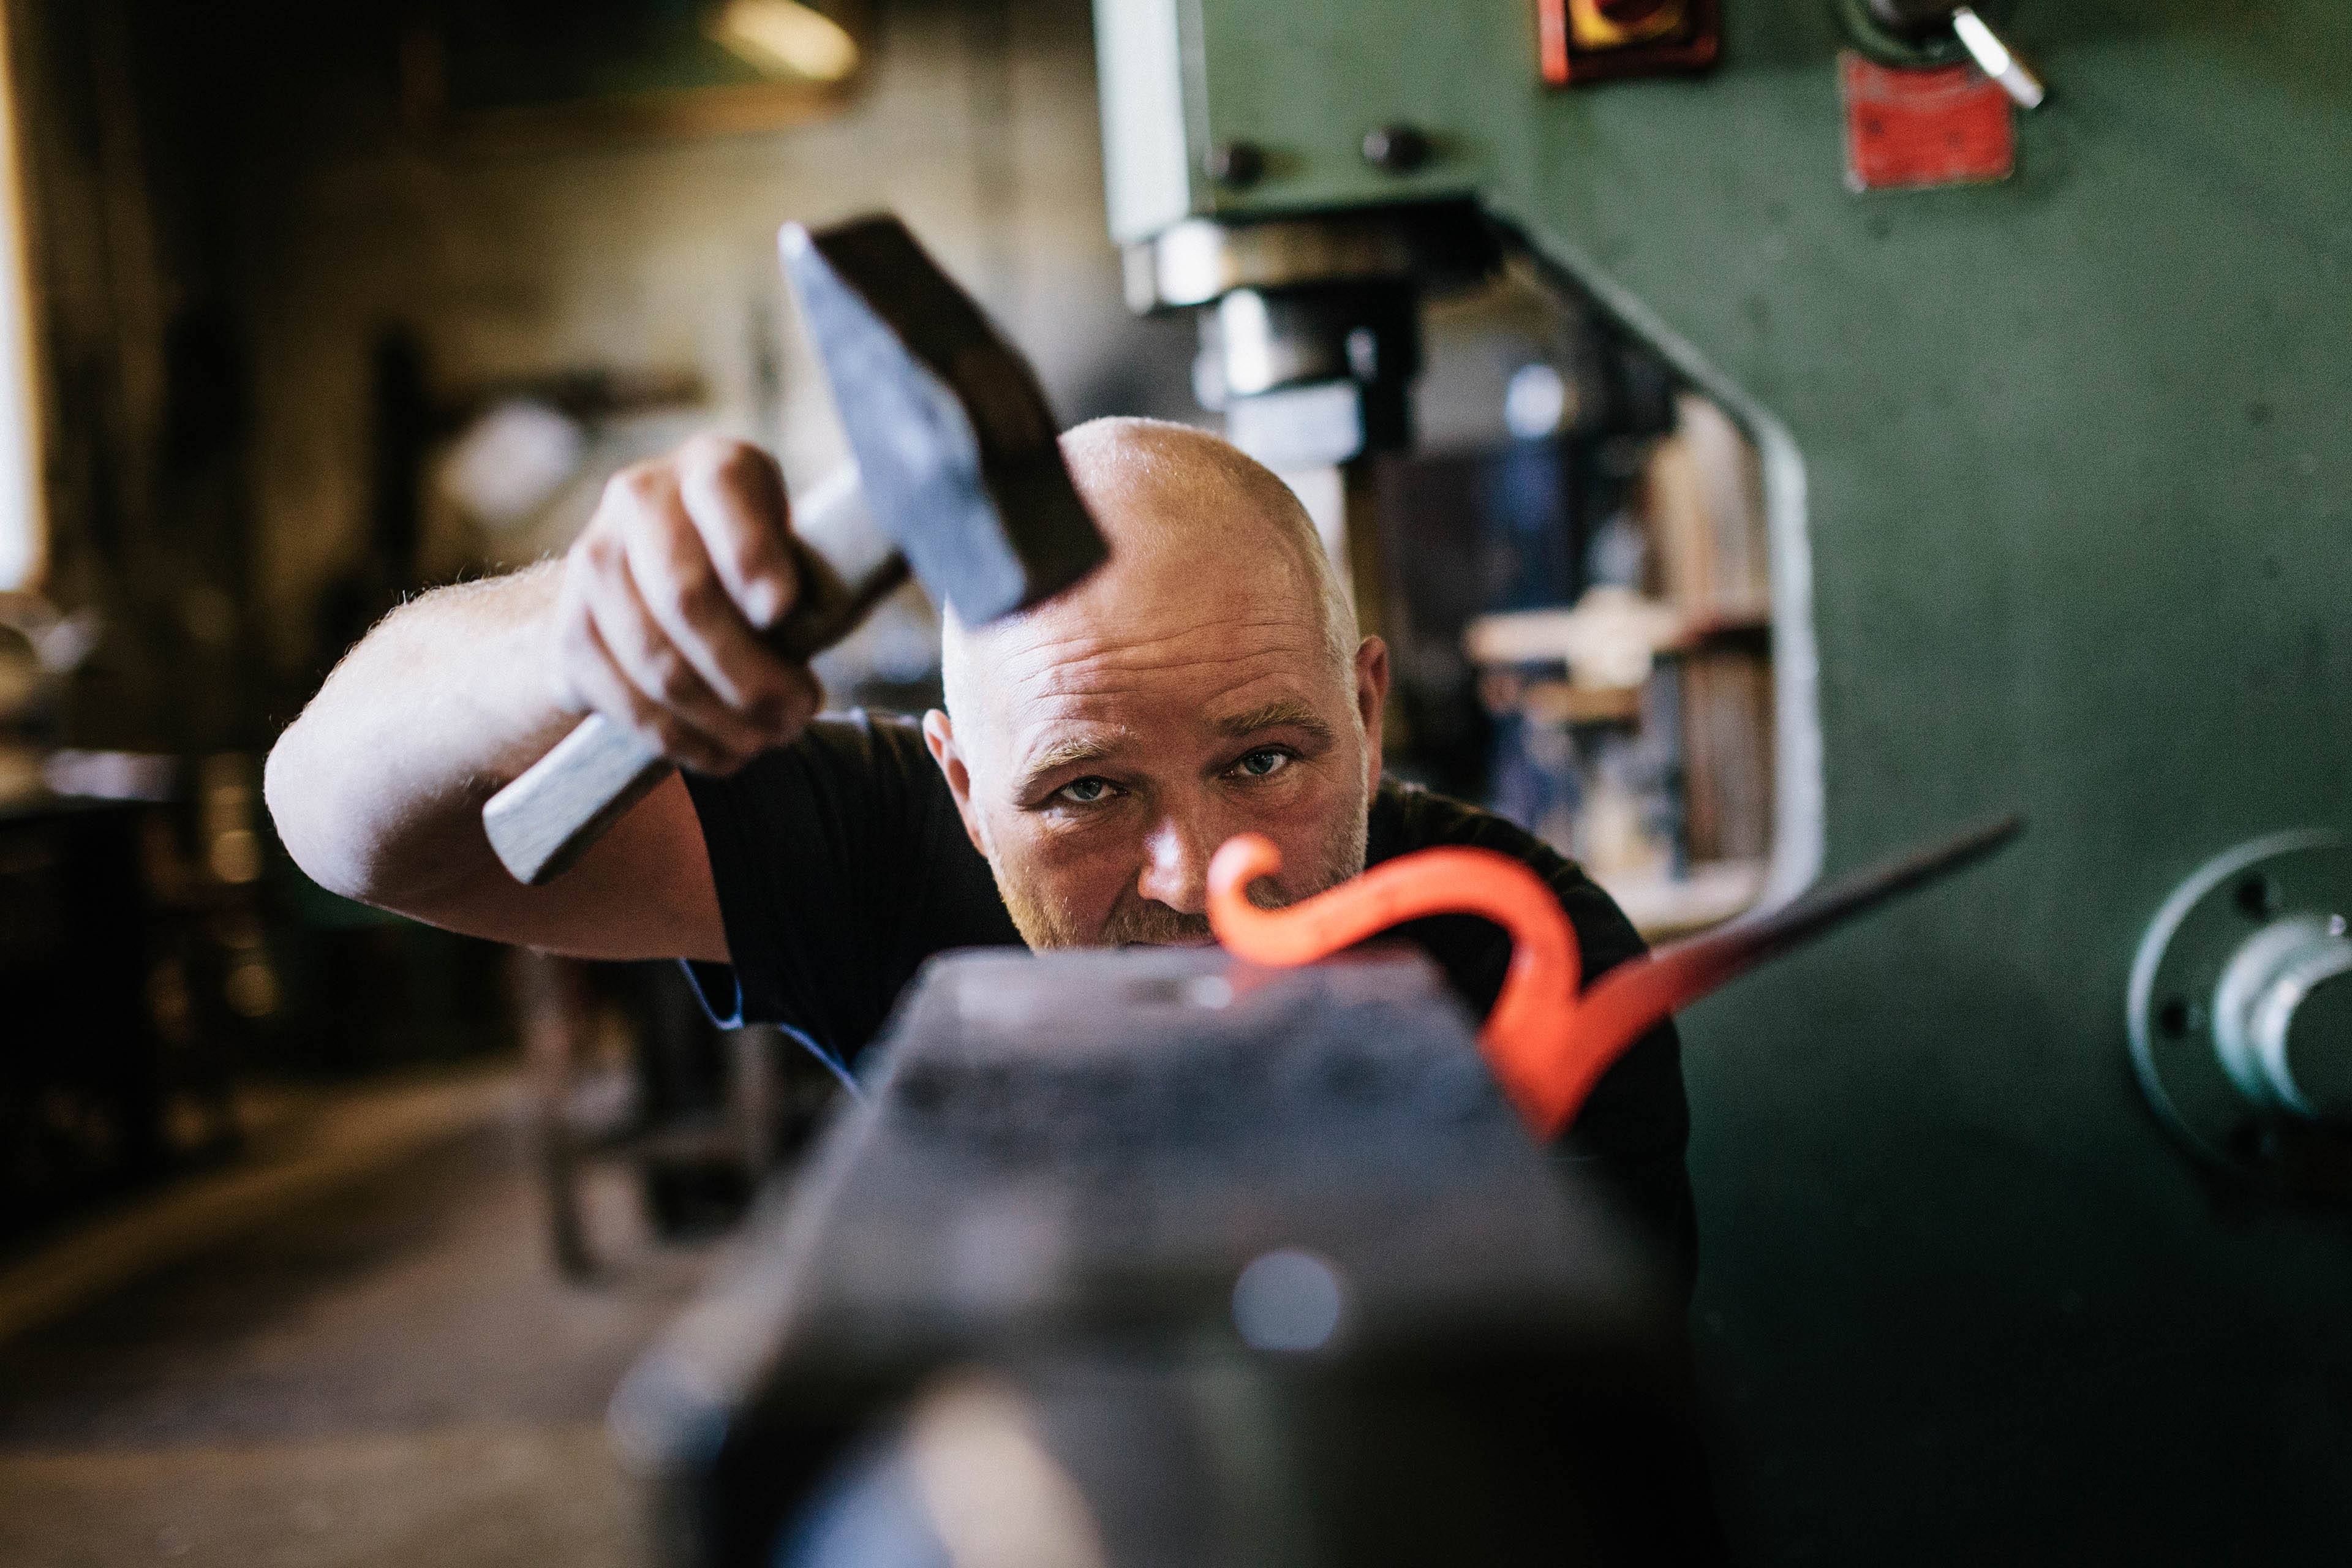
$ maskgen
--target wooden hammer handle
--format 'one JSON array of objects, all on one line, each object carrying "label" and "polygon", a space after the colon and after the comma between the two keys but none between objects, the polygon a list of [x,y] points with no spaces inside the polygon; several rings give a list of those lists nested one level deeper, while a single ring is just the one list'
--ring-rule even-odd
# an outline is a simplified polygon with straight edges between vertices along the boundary
[{"label": "wooden hammer handle", "polygon": [[[567,871],[605,831],[667,776],[673,766],[625,727],[592,713],[550,752],[491,797],[483,809],[483,824],[492,847],[511,875],[527,885],[541,886]],[[801,662],[847,637],[882,599],[908,580],[908,567],[896,550],[851,586],[831,565],[793,538],[802,586],[793,608],[769,634],[768,641],[783,658]]]}]

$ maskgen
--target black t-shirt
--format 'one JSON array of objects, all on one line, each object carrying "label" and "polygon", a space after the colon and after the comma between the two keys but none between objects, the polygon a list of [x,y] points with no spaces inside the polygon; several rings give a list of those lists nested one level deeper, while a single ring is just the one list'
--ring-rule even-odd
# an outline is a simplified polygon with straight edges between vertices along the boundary
[{"label": "black t-shirt", "polygon": [[[779,1023],[841,1071],[878,1033],[901,989],[929,956],[951,949],[1022,943],[984,858],[971,846],[946,784],[912,721],[856,712],[819,720],[795,746],[765,754],[728,779],[686,775],[709,851],[733,965],[688,965],[711,1013],[721,1024]],[[1603,1075],[1559,1150],[1661,1245],[1687,1288],[1696,1229],[1684,1158],[1689,1126],[1675,1033],[1670,1021],[1646,1035]],[[1507,819],[1404,784],[1384,781],[1369,813],[1367,865],[1435,845],[1484,847],[1528,863],[1555,891],[1578,934],[1584,983],[1645,949],[1616,904],[1574,864]],[[1474,1016],[1483,1017],[1497,995],[1510,960],[1510,941],[1500,927],[1473,916],[1439,916],[1411,922],[1393,932],[1423,948]]]}]

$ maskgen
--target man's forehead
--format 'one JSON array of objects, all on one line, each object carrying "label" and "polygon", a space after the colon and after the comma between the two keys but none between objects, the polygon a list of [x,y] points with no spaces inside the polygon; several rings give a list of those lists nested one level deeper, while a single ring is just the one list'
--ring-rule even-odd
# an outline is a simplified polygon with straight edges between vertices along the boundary
[{"label": "man's forehead", "polygon": [[1311,681],[1287,671],[1262,674],[1206,693],[1192,701],[1126,689],[1071,692],[1026,706],[1012,722],[1012,761],[1020,773],[1034,773],[1080,762],[1136,754],[1171,743],[1213,748],[1286,728],[1304,731],[1309,738],[1328,739],[1335,728],[1327,694],[1316,690]]},{"label": "man's forehead", "polygon": [[1268,563],[1226,559],[1140,562],[1116,556],[1098,577],[1065,596],[984,627],[961,629],[961,653],[973,682],[995,699],[1031,700],[1136,681],[1219,684],[1231,681],[1249,668],[1327,660],[1328,642],[1318,599],[1298,575]]},{"label": "man's forehead", "polygon": [[1162,733],[1210,724],[1264,698],[1262,692],[1230,698],[1235,689],[1287,677],[1290,693],[1306,702],[1347,702],[1345,657],[1339,658],[1319,544],[1278,479],[1258,470],[1255,485],[1234,471],[1244,460],[1195,432],[1140,427],[1073,437],[1072,469],[1111,547],[1109,561],[1064,596],[987,626],[948,626],[949,700],[961,720],[976,721],[993,733],[968,737],[1001,757],[1024,752],[1042,727],[1141,725]]},{"label": "man's forehead", "polygon": [[1298,649],[1298,657],[1247,656],[1195,663],[1144,667],[1106,663],[1065,664],[1034,671],[1032,680],[1005,680],[995,689],[996,704],[1016,731],[1026,734],[1050,725],[1181,727],[1206,731],[1230,729],[1246,715],[1277,707],[1316,710],[1339,698],[1316,661]]},{"label": "man's forehead", "polygon": [[1085,693],[1162,679],[1211,688],[1296,665],[1305,670],[1317,665],[1324,645],[1316,625],[1305,616],[1261,610],[1252,613],[1140,613],[1129,617],[1068,617],[992,629],[973,648],[974,667],[1002,689],[1036,697]]}]

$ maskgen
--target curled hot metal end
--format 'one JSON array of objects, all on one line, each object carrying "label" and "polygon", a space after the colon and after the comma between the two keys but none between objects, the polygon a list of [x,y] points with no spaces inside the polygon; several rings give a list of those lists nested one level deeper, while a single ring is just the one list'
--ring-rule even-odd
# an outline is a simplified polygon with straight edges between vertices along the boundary
[{"label": "curled hot metal end", "polygon": [[1445,912],[1479,915],[1507,927],[1515,945],[1506,983],[1478,1037],[1481,1049],[1508,1098],[1532,1130],[1548,1138],[1566,1128],[1607,1068],[1651,1026],[1758,963],[1811,940],[1880,902],[1948,874],[2002,847],[2022,831],[2022,818],[2011,817],[1823,886],[1786,906],[1620,964],[1580,994],[1580,962],[1573,931],[1550,889],[1525,863],[1491,851],[1463,847],[1428,848],[1385,862],[1352,880],[1286,908],[1264,910],[1248,902],[1247,889],[1281,868],[1281,852],[1261,835],[1241,835],[1220,847],[1209,869],[1209,918],[1216,936],[1236,956],[1268,966],[1289,967],[1314,962],[1406,921]]}]

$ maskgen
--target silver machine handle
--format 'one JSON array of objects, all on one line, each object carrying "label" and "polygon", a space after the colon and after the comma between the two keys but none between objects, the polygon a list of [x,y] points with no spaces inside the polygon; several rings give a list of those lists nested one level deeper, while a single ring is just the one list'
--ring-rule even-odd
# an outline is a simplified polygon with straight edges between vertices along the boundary
[{"label": "silver machine handle", "polygon": [[2038,107],[2047,96],[2044,83],[2003,41],[1969,5],[1955,6],[1950,18],[1954,34],[1984,74],[2001,87],[2020,108],[2031,110]]}]

